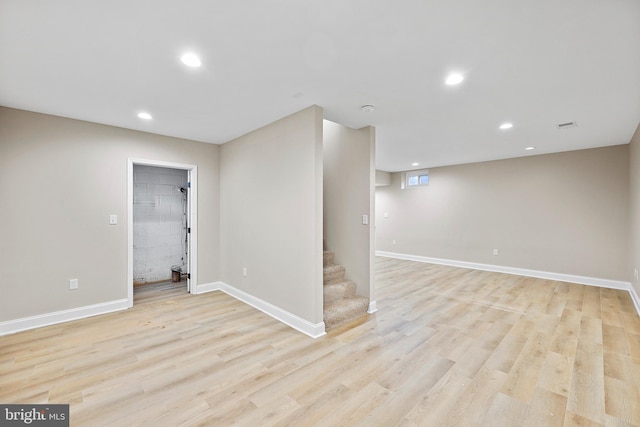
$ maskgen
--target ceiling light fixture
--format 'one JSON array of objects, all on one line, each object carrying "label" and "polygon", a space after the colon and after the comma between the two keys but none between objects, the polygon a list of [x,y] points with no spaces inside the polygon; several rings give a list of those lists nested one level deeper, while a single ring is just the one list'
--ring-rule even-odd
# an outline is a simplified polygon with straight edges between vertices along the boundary
[{"label": "ceiling light fixture", "polygon": [[150,114],[146,112],[141,112],[137,115],[140,119],[147,120],[151,120],[152,118],[151,114]]},{"label": "ceiling light fixture", "polygon": [[525,150],[530,151],[535,149],[535,147],[533,146],[528,146],[530,147],[526,147]]},{"label": "ceiling light fixture", "polygon": [[372,105],[363,105],[361,108],[362,111],[366,113],[369,113],[374,111],[375,109],[376,108]]},{"label": "ceiling light fixture", "polygon": [[197,67],[201,66],[201,61],[199,57],[196,54],[192,53],[185,53],[181,58],[181,62],[186,65],[190,67]]},{"label": "ceiling light fixture", "polygon": [[412,166],[419,166],[419,163],[418,162],[414,162],[413,164],[412,162]]},{"label": "ceiling light fixture", "polygon": [[499,127],[499,129],[504,130],[505,130],[509,129],[513,127],[513,125],[512,123],[504,122],[506,123],[502,123]]},{"label": "ceiling light fixture", "polygon": [[457,73],[453,73],[449,75],[448,75],[445,81],[446,85],[456,85],[460,83],[464,80],[464,78],[461,74]]}]

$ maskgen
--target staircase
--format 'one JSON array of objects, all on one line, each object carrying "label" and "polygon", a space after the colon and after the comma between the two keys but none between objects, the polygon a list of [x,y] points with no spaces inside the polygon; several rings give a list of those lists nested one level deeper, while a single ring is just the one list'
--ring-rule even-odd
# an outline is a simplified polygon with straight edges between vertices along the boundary
[{"label": "staircase", "polygon": [[368,298],[356,295],[357,287],[353,282],[345,278],[345,267],[334,263],[334,253],[330,251],[323,251],[324,278],[323,285],[324,305],[324,319],[325,327],[329,329],[361,316],[367,313],[369,302]]}]

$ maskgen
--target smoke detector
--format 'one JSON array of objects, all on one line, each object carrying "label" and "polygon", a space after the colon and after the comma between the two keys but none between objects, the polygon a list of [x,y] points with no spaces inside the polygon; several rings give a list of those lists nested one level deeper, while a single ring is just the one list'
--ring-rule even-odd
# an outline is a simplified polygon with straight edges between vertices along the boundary
[{"label": "smoke detector", "polygon": [[375,109],[376,108],[372,105],[365,105],[361,107],[361,110],[366,113],[369,113],[374,111]]}]

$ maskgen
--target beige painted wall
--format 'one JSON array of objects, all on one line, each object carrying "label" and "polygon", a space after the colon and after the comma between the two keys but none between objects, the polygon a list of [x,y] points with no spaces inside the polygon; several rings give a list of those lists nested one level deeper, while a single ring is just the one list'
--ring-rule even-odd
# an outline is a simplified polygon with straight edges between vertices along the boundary
[{"label": "beige painted wall", "polygon": [[[221,255],[222,281],[315,324],[322,322],[322,109],[314,106],[275,122],[225,144],[221,148],[221,244],[224,249]],[[243,276],[243,268],[247,268],[247,277]]]},{"label": "beige painted wall", "polygon": [[386,186],[391,184],[391,173],[384,171],[376,170],[375,173],[375,185],[378,186]]},{"label": "beige painted wall", "polygon": [[[622,145],[610,147],[430,169],[430,184],[426,187],[400,190],[401,173],[393,174],[391,186],[376,188],[377,249],[383,251],[544,271],[623,281],[629,281],[628,233],[629,229],[629,146]],[[498,257],[492,254],[494,247],[500,251]]]},{"label": "beige painted wall", "polygon": [[[0,199],[2,203],[0,227],[0,286],[2,294],[0,301],[0,321],[9,320],[127,298],[127,159],[131,157],[198,165],[198,280],[200,284],[219,281],[219,146],[161,136],[91,123],[0,107]],[[79,289],[68,290],[71,278],[79,278]],[[119,223],[115,226],[109,226],[109,214],[117,214]]]},{"label": "beige painted wall", "polygon": [[640,281],[634,277],[633,272],[634,268],[640,270],[640,125],[634,135],[629,146],[630,185],[630,266],[629,276],[636,293],[640,294]]},{"label": "beige painted wall", "polygon": [[[335,261],[346,267],[346,277],[357,284],[357,294],[374,299],[374,284],[373,269],[374,235],[372,234],[374,221],[374,209],[373,205],[375,181],[375,130],[371,127],[354,130],[333,122],[325,120],[323,141],[324,147],[324,237],[327,248],[335,253]],[[368,215],[369,225],[362,225],[362,215]]]}]

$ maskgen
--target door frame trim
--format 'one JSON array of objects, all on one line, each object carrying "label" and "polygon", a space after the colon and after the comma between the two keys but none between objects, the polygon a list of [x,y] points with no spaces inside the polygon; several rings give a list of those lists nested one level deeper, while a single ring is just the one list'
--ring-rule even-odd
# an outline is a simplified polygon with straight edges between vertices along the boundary
[{"label": "door frame trim", "polygon": [[189,281],[189,292],[193,294],[197,294],[197,240],[198,236],[197,219],[197,165],[186,164],[157,160],[134,158],[128,158],[127,179],[127,259],[127,285],[128,289],[127,294],[127,300],[129,308],[133,306],[133,169],[134,165],[151,166],[182,170],[186,170],[188,174],[188,181],[190,185],[188,196],[189,224],[191,231],[189,239],[188,258],[190,279]]}]

